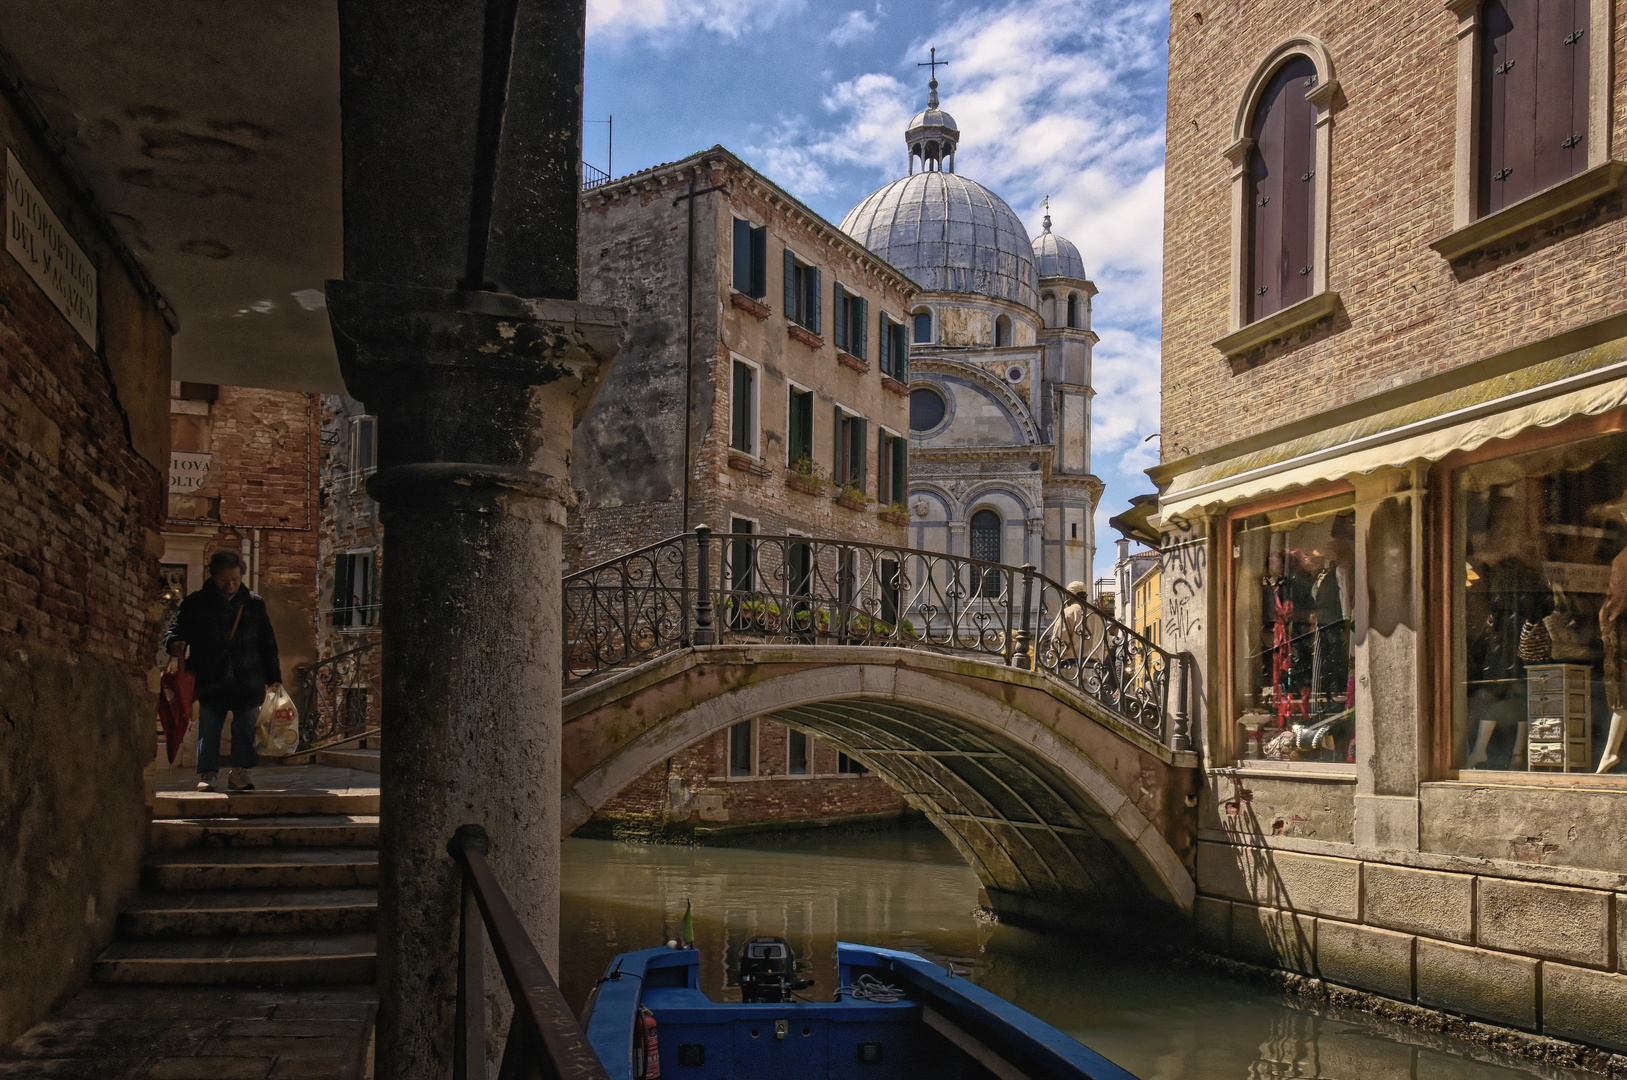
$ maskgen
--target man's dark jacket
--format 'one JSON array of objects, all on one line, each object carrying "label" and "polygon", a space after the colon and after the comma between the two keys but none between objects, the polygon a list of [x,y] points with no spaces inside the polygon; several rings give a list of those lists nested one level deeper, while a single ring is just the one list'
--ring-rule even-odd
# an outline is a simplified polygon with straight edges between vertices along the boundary
[{"label": "man's dark jacket", "polygon": [[255,704],[263,700],[266,685],[281,682],[280,660],[275,635],[263,599],[242,587],[228,601],[211,581],[184,599],[163,641],[166,652],[178,640],[191,647],[186,667],[195,675],[198,700],[216,702],[233,700]]}]

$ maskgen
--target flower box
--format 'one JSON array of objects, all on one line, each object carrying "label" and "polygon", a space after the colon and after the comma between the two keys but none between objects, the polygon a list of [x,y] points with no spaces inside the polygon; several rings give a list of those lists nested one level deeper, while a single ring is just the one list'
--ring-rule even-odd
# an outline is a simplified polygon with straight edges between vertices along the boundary
[{"label": "flower box", "polygon": [[761,320],[766,320],[772,312],[766,305],[743,293],[736,291],[731,294],[731,302],[733,306],[749,313]]},{"label": "flower box", "polygon": [[785,481],[787,487],[793,490],[816,496],[824,494],[824,482],[815,477],[792,471],[787,473]]},{"label": "flower box", "polygon": [[790,337],[812,348],[818,349],[823,347],[823,338],[796,323],[792,322],[787,324],[787,331]]},{"label": "flower box", "polygon": [[838,363],[861,374],[867,373],[870,369],[869,363],[845,351],[838,349],[836,356]]},{"label": "flower box", "polygon": [[861,494],[857,494],[847,491],[842,491],[836,496],[835,500],[838,504],[850,509],[861,511],[867,509],[869,499]]}]

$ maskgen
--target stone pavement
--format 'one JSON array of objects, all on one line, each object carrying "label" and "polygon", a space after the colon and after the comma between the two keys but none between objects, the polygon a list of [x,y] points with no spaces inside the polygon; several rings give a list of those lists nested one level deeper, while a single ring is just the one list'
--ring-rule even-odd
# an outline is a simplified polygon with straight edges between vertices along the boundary
[{"label": "stone pavement", "polygon": [[370,1038],[378,999],[372,986],[209,987],[92,985],[0,1053],[0,1080],[41,1077],[69,1080],[362,1080],[371,1073]]}]

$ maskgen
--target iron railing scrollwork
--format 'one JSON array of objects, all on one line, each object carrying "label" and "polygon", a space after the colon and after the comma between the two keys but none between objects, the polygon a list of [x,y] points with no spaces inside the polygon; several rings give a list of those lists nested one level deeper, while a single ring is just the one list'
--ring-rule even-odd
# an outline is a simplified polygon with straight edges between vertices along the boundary
[{"label": "iron railing scrollwork", "polygon": [[1026,565],[1018,567],[931,551],[838,539],[747,534],[714,534],[705,526],[567,576],[563,584],[565,682],[568,687],[691,645],[746,643],[881,645],[984,657],[1060,680],[1177,750],[1187,749],[1187,660],[1165,651],[1091,602]]},{"label": "iron railing scrollwork", "polygon": [[306,751],[379,729],[381,712],[380,638],[374,637],[303,668],[295,699],[299,715],[300,751]]},{"label": "iron railing scrollwork", "polygon": [[446,850],[460,866],[462,879],[453,1048],[453,1080],[470,1080],[487,1077],[484,958],[486,941],[490,943],[514,1009],[498,1073],[499,1080],[608,1080],[608,1075],[486,860],[490,841],[483,827],[471,824],[458,827]]}]

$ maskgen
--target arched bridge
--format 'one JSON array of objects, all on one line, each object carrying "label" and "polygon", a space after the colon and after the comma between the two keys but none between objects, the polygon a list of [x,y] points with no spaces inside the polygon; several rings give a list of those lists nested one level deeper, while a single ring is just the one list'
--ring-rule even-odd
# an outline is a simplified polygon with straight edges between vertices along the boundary
[{"label": "arched bridge", "polygon": [[1184,660],[1165,652],[1030,566],[1014,567],[913,549],[796,536],[714,535],[702,528],[569,576],[565,579],[564,828],[572,831],[627,784],[680,749],[741,720],[762,716],[816,735],[864,762],[949,836],[979,875],[996,907],[1008,914],[1046,919],[1158,902],[1186,911],[1192,903],[1193,810],[1199,760],[1187,747]]}]

